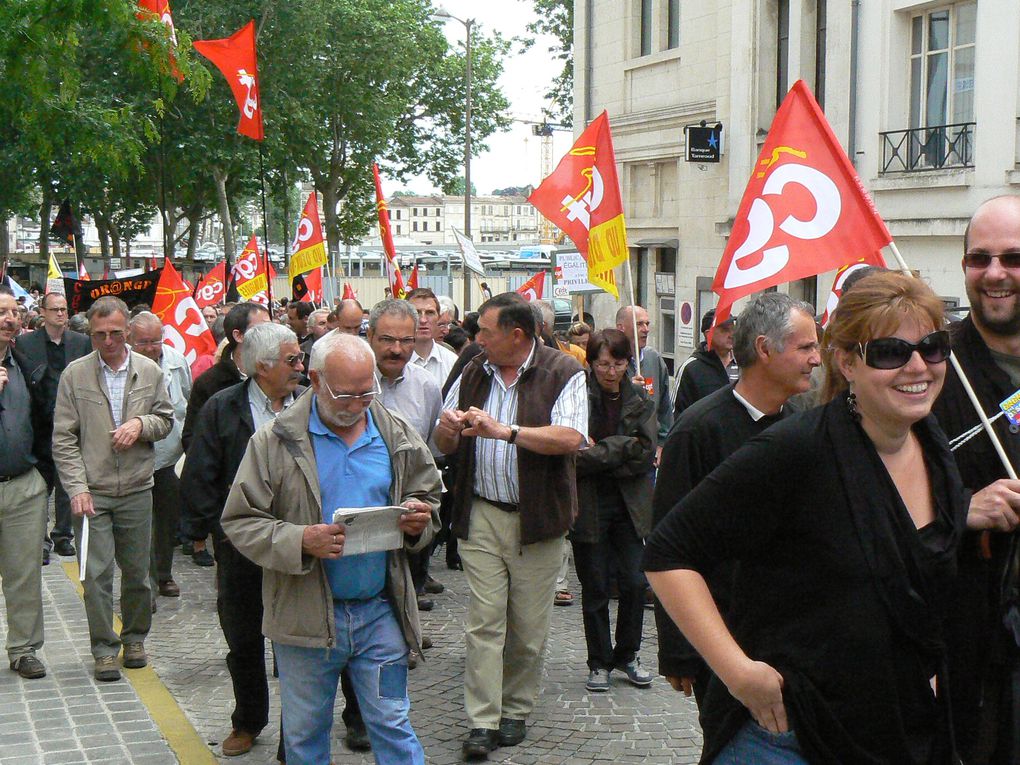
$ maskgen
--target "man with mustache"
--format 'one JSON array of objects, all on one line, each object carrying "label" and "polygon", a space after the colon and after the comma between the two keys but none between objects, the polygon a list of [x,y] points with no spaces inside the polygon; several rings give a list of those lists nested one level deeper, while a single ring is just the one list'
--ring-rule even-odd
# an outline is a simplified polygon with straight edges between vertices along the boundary
[{"label": "man with mustache", "polygon": [[[220,527],[220,519],[232,482],[254,432],[274,419],[294,402],[305,366],[296,334],[289,328],[266,321],[245,332],[241,362],[250,375],[245,381],[214,394],[204,406],[189,447],[181,481],[185,487],[182,523],[185,538],[199,540],[212,533],[217,567],[217,611],[228,649],[226,660],[234,689],[235,705],[231,720],[232,731],[222,744],[224,756],[246,754],[268,721],[269,697],[265,663],[265,646],[262,630],[262,569],[235,549]],[[283,741],[279,751],[282,758]]]}]

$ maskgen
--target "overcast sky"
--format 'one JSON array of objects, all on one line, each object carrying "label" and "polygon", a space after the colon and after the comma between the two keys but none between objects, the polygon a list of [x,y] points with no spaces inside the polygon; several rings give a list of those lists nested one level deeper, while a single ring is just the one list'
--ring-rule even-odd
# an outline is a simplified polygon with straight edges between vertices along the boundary
[{"label": "overcast sky", "polygon": [[[530,124],[515,123],[508,132],[496,134],[487,140],[488,151],[473,158],[471,167],[473,183],[479,194],[487,194],[496,189],[511,186],[536,185],[541,181],[540,166],[540,139],[532,135]],[[506,60],[500,84],[510,103],[512,117],[541,122],[543,107],[547,105],[544,96],[561,65],[547,52],[553,38],[543,37],[525,54],[512,53]],[[526,26],[535,16],[532,4],[527,0],[434,0],[435,5],[462,19],[473,18],[481,31],[497,30],[506,38],[527,35]],[[557,130],[554,134],[553,168],[572,143],[572,132]],[[448,40],[455,44],[463,44],[465,29],[460,22],[448,20],[444,26]],[[422,177],[408,182],[405,188],[421,193],[432,191],[434,187],[427,178]]]}]

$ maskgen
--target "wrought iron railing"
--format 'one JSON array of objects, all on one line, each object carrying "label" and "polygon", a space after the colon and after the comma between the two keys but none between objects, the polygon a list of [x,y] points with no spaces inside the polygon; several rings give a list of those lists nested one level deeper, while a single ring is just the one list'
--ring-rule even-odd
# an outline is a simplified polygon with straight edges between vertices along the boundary
[{"label": "wrought iron railing", "polygon": [[880,133],[882,144],[882,174],[973,167],[973,160],[976,122],[968,122],[947,125],[931,126],[906,130],[884,132]]}]

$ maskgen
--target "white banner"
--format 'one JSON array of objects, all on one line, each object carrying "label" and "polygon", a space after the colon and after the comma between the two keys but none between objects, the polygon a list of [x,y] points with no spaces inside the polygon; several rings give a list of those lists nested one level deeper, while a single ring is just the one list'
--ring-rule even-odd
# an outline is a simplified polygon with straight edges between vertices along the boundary
[{"label": "white banner", "polygon": [[452,228],[454,234],[462,253],[466,267],[470,269],[480,276],[485,277],[485,270],[478,253],[471,240],[455,228]]}]

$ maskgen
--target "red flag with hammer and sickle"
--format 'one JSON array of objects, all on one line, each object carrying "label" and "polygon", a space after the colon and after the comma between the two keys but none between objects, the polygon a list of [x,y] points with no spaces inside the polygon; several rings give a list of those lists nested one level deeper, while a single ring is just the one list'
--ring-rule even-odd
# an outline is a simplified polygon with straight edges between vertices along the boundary
[{"label": "red flag with hammer and sickle", "polygon": [[240,118],[236,132],[259,141],[264,140],[264,132],[258,78],[254,20],[228,38],[192,42],[197,51],[214,63],[227,80],[240,110]]},{"label": "red flag with hammer and sickle", "polygon": [[200,356],[215,353],[216,343],[195,300],[172,263],[168,260],[164,265],[156,290],[156,295],[152,304],[152,312],[160,319],[164,326],[164,342],[182,354],[190,365]]}]

